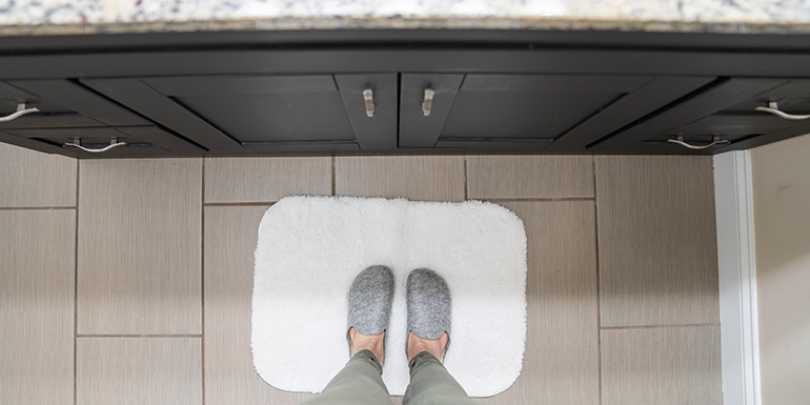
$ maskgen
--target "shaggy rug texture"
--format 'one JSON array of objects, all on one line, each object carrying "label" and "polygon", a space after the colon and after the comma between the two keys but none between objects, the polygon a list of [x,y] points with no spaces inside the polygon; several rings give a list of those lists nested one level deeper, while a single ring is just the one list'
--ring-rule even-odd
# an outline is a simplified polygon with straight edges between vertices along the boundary
[{"label": "shaggy rug texture", "polygon": [[347,341],[347,294],[354,277],[368,266],[380,264],[392,268],[395,278],[395,292],[387,338],[383,378],[391,395],[403,395],[410,379],[406,355],[406,281],[410,270],[428,267],[443,276],[449,285],[452,301],[451,343],[444,359],[445,366],[471,397],[494,396],[510,387],[521,372],[526,338],[526,236],[522,221],[511,211],[496,204],[474,201],[459,203],[412,202],[404,199],[337,197],[287,197],[270,207],[261,221],[255,258],[251,344],[255,369],[267,383],[281,390],[318,393],[341,370],[350,357]]}]

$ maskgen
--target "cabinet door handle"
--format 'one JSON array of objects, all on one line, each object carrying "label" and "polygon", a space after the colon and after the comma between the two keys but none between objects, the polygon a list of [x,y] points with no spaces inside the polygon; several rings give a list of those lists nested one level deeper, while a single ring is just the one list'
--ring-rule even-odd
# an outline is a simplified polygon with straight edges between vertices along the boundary
[{"label": "cabinet door handle", "polygon": [[26,108],[26,103],[19,103],[17,107],[17,111],[4,117],[0,117],[0,122],[8,122],[12,121],[21,116],[32,113],[41,111],[39,109],[34,107],[30,108]]},{"label": "cabinet door handle", "polygon": [[689,149],[697,150],[701,150],[706,149],[718,144],[722,144],[729,143],[729,140],[720,140],[719,136],[714,136],[712,143],[702,146],[691,145],[685,142],[683,136],[677,136],[677,139],[670,139],[666,142],[675,143],[685,147]]},{"label": "cabinet door handle", "polygon": [[432,103],[434,95],[434,90],[430,89],[431,88],[426,88],[424,92],[424,99],[422,107],[423,116],[427,117],[431,114]]},{"label": "cabinet door handle", "polygon": [[366,113],[368,117],[373,117],[375,111],[373,95],[373,89],[365,89],[363,92],[363,97],[364,97]]},{"label": "cabinet door handle", "polygon": [[778,116],[785,119],[792,120],[801,120],[810,119],[810,115],[795,115],[786,113],[778,109],[778,105],[777,102],[769,102],[768,107],[763,107],[761,106],[756,108],[756,111],[761,111],[770,113]]},{"label": "cabinet door handle", "polygon": [[92,149],[82,146],[79,138],[75,138],[73,143],[67,143],[63,146],[69,146],[78,148],[86,152],[91,153],[101,153],[126,144],[125,142],[118,142],[117,138],[112,138],[109,145],[103,148],[96,149]]}]

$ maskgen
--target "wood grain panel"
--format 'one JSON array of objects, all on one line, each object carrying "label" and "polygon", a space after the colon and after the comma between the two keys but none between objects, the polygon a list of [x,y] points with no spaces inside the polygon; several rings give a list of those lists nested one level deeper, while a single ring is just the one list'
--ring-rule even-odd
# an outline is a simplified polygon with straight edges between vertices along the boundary
[{"label": "wood grain panel", "polygon": [[205,214],[205,354],[205,396],[207,405],[253,404],[258,405],[270,404],[279,405],[299,403],[312,395],[281,391],[267,384],[254,370],[251,348],[251,302],[253,286],[254,258],[259,223],[268,206],[235,206],[231,207],[205,207]]},{"label": "wood grain panel", "polygon": [[588,156],[468,156],[467,161],[468,195],[470,199],[522,199],[586,198],[594,198],[593,166],[592,157]]},{"label": "wood grain panel", "polygon": [[384,157],[336,157],[335,165],[336,183],[336,195],[345,195],[373,197],[402,197],[414,200],[441,201],[464,201],[464,158],[460,156],[386,156]]},{"label": "wood grain panel", "polygon": [[0,207],[31,207],[76,206],[76,186],[77,164],[75,159],[33,151],[16,146],[0,143],[0,191]]},{"label": "wood grain panel", "polygon": [[719,322],[718,280],[712,162],[711,157],[643,157],[596,157],[596,165],[601,313],[602,326],[701,324]]},{"label": "wood grain panel", "polygon": [[596,246],[594,219],[594,203],[589,201],[564,201],[560,202],[513,202],[502,204],[517,213],[524,220],[528,242],[528,268],[527,283],[528,329],[523,371],[513,386],[501,394],[480,402],[491,404],[597,404],[599,399]]},{"label": "wood grain panel", "polygon": [[601,342],[602,362],[602,405],[668,405],[687,404],[722,405],[722,389],[720,335],[720,327],[660,327],[656,328],[643,328],[602,330]]},{"label": "wood grain panel", "polygon": [[0,404],[71,404],[73,400],[74,295],[75,253],[75,210],[59,210],[0,211],[0,304]]},{"label": "wood grain panel", "polygon": [[327,157],[300,158],[208,158],[205,162],[205,203],[266,202],[274,202],[288,195],[332,195],[332,157]]},{"label": "wood grain panel", "polygon": [[106,405],[110,404],[125,405],[147,404],[162,405],[202,405],[202,362],[200,338],[78,338],[77,343],[77,405]]},{"label": "wood grain panel", "polygon": [[158,159],[152,160],[114,160],[82,161],[80,169],[78,279],[78,330],[80,334],[201,334],[201,213],[202,199],[201,180],[202,174],[201,159]]}]

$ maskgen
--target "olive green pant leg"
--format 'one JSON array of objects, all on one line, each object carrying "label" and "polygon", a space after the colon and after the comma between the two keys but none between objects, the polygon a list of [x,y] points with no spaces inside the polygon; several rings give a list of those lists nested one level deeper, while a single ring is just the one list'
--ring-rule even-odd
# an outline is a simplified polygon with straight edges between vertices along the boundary
[{"label": "olive green pant leg", "polygon": [[476,404],[467,395],[463,388],[458,383],[448,372],[442,363],[433,355],[426,351],[417,355],[409,362],[410,372],[410,382],[403,399],[403,405],[429,405],[433,404],[450,405],[471,405]]},{"label": "olive green pant leg", "polygon": [[362,350],[354,355],[346,365],[329,383],[320,394],[306,401],[301,405],[388,405],[392,404],[388,391],[382,379],[382,368],[372,353],[368,350]]}]

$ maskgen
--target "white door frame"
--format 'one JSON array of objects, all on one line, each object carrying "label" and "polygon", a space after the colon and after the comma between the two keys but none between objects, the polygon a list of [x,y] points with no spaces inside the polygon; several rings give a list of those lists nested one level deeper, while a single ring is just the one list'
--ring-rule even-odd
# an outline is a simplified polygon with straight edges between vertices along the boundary
[{"label": "white door frame", "polygon": [[714,155],[714,180],[719,272],[723,397],[725,405],[761,405],[759,356],[755,250],[751,167],[750,152],[746,150]]}]

